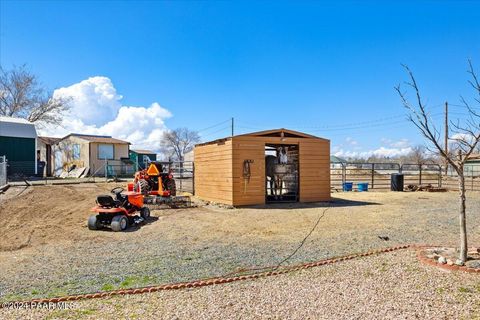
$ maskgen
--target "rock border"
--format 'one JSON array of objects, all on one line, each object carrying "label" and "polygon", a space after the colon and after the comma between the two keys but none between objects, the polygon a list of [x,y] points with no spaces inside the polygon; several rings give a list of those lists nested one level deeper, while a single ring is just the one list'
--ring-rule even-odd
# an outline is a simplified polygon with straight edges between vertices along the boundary
[{"label": "rock border", "polygon": [[[465,266],[443,264],[433,259],[426,257],[425,252],[426,247],[423,247],[417,250],[417,257],[420,262],[426,265],[434,266],[435,267],[446,270],[451,271],[461,271],[469,273],[478,274],[480,275],[480,268],[472,268]],[[435,246],[430,246],[427,248],[435,248]]]}]

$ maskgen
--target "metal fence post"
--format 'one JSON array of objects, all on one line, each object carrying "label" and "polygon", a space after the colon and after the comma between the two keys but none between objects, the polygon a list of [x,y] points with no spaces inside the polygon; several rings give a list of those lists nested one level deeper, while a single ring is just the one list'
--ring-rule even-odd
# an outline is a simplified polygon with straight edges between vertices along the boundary
[{"label": "metal fence post", "polygon": [[105,180],[107,183],[108,179],[108,162],[106,158],[105,159],[105,166],[104,170],[105,176]]},{"label": "metal fence post", "polygon": [[422,183],[422,166],[420,163],[419,168],[419,185],[423,184]]},{"label": "metal fence post", "polygon": [[371,187],[373,190],[374,186],[374,177],[375,169],[374,171],[375,163],[372,163],[371,176]]},{"label": "metal fence post", "polygon": [[0,186],[2,186],[6,184],[7,182],[6,161],[6,156],[0,156]]},{"label": "metal fence post", "polygon": [[193,161],[192,164],[192,194],[195,195],[195,166]]}]

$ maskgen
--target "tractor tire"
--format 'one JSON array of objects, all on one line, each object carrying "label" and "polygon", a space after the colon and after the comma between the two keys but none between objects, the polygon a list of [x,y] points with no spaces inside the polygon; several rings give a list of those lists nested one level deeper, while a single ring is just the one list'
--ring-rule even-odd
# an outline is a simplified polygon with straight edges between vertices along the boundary
[{"label": "tractor tire", "polygon": [[92,215],[88,218],[88,222],[87,225],[90,230],[97,230],[101,227],[99,219],[98,220],[97,215]]},{"label": "tractor tire", "polygon": [[147,196],[150,191],[150,186],[148,182],[144,179],[140,179],[135,186],[134,191],[139,192]]},{"label": "tractor tire", "polygon": [[113,216],[110,226],[112,230],[117,232],[126,230],[128,227],[128,220],[126,216],[124,215],[118,215],[114,217]]},{"label": "tractor tire", "polygon": [[140,211],[140,215],[144,220],[148,220],[150,217],[150,209],[147,207],[143,207]]},{"label": "tractor tire", "polygon": [[176,196],[176,184],[174,179],[172,178],[173,179],[168,179],[166,183],[166,189],[171,192],[170,193],[171,196]]}]

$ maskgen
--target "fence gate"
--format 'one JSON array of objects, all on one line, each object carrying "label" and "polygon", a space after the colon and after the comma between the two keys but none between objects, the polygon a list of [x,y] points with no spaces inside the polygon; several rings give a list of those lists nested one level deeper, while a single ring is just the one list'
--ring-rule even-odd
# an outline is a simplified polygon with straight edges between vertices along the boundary
[{"label": "fence gate", "polygon": [[7,181],[7,163],[6,156],[0,156],[0,186],[6,185]]},{"label": "fence gate", "polygon": [[194,162],[190,161],[184,161],[180,162],[170,162],[170,170],[176,182],[177,191],[182,192],[187,192],[193,194],[194,192]]}]

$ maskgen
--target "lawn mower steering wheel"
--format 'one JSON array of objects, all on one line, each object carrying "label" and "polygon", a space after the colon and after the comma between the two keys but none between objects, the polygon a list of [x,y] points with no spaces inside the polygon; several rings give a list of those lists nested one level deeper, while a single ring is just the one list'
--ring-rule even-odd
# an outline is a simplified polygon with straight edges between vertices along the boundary
[{"label": "lawn mower steering wheel", "polygon": [[122,193],[124,190],[124,188],[120,187],[116,187],[112,189],[111,192],[111,193],[116,195],[117,194]]}]

